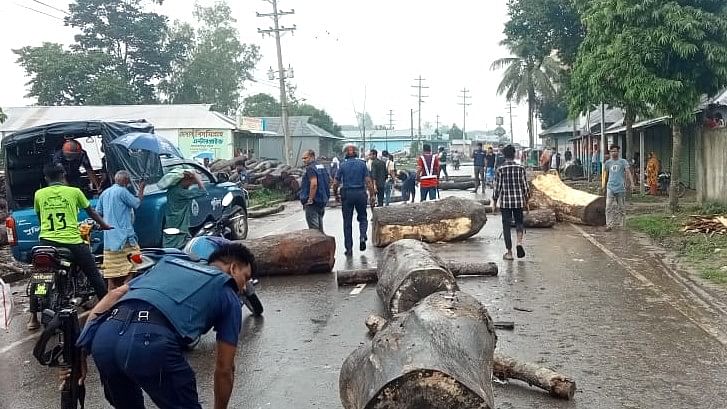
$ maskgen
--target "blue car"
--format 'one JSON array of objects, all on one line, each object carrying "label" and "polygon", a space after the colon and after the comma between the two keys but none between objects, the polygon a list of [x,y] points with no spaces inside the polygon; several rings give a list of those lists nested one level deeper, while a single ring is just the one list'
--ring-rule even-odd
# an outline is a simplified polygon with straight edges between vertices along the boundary
[{"label": "blue car", "polygon": [[[234,218],[234,224],[230,227],[233,239],[245,239],[248,231],[247,216],[247,195],[236,184],[229,182],[224,174],[214,175],[196,162],[179,158],[166,158],[146,152],[135,153],[110,143],[115,138],[131,132],[153,132],[153,127],[145,122],[117,122],[84,121],[49,124],[16,132],[2,139],[2,149],[5,156],[6,193],[11,214],[5,222],[14,258],[19,261],[28,262],[31,248],[38,244],[39,223],[33,205],[34,192],[46,185],[41,170],[66,139],[100,138],[104,151],[104,161],[108,176],[123,168],[130,173],[133,181],[148,180],[144,198],[140,207],[135,213],[135,228],[141,247],[161,247],[166,205],[166,190],[160,189],[156,182],[168,171],[177,168],[195,171],[209,193],[206,197],[197,199],[192,203],[190,227],[193,233],[206,223],[219,220],[227,212],[244,215]],[[100,254],[103,248],[103,236],[101,232],[94,232],[92,243],[94,252]],[[222,199],[229,191],[234,195],[232,206],[223,209]],[[91,205],[95,207],[97,199],[88,192]],[[87,216],[83,210],[79,215],[79,220],[86,220]]]}]

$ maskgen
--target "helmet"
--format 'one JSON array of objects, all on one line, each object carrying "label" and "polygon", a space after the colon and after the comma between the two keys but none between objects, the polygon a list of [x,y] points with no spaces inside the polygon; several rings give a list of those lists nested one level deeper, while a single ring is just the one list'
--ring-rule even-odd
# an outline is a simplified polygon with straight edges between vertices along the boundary
[{"label": "helmet", "polygon": [[221,237],[210,236],[193,237],[186,245],[183,250],[187,254],[202,261],[208,261],[211,254],[224,244],[229,243],[229,240]]},{"label": "helmet", "polygon": [[74,160],[80,158],[83,152],[82,148],[80,143],[73,139],[69,139],[64,142],[62,147],[62,151],[64,156],[67,160]]},{"label": "helmet", "polygon": [[[344,146],[342,151],[345,157],[358,157],[358,148],[359,147],[354,144],[350,143],[345,145]],[[349,152],[352,150],[351,154]]]}]

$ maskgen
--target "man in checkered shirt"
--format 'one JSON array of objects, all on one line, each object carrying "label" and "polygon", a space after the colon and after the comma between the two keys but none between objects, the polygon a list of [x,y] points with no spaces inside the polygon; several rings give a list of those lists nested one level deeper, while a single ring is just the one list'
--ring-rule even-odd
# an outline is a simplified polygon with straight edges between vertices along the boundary
[{"label": "man in checkered shirt", "polygon": [[507,251],[503,257],[506,260],[513,260],[511,232],[512,219],[515,220],[517,235],[517,244],[516,249],[518,258],[525,257],[525,252],[522,244],[524,235],[523,216],[523,210],[527,205],[527,201],[529,197],[529,186],[526,177],[526,172],[524,167],[514,162],[515,149],[512,145],[508,145],[503,150],[505,161],[503,165],[499,167],[496,174],[494,191],[492,201],[493,209],[500,205],[503,228],[503,234]]}]

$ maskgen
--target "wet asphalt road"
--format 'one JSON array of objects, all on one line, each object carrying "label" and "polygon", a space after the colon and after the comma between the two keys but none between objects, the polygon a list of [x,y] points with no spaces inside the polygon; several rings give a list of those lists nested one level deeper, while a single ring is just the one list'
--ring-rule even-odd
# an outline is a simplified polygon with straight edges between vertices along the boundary
[{"label": "wet asphalt road", "polygon": [[[578,391],[573,402],[559,401],[517,382],[495,386],[496,408],[693,408],[716,409],[727,407],[727,308],[719,301],[722,294],[718,289],[694,290],[692,278],[671,277],[661,255],[647,257],[645,248],[627,233],[603,233],[562,223],[553,229],[527,231],[526,241],[527,258],[513,262],[503,262],[499,216],[494,215],[478,235],[463,243],[433,245],[446,258],[479,259],[499,262],[499,277],[459,279],[461,288],[485,303],[495,320],[515,321],[515,331],[498,331],[498,351],[560,370],[577,381]],[[263,278],[258,290],[267,312],[258,320],[246,314],[241,344],[238,352],[235,388],[231,408],[308,408],[341,409],[338,393],[338,372],[345,357],[367,339],[363,321],[368,314],[382,311],[373,285],[367,285],[359,295],[351,295],[352,287],[338,288],[332,274],[298,277]],[[23,316],[15,318],[11,332],[0,334],[0,408],[58,408],[58,396],[53,373],[32,360],[33,339],[27,339]],[[214,334],[208,334],[188,358],[197,372],[198,387],[204,407],[212,407],[214,356]],[[306,227],[302,213],[294,203],[284,213],[251,221],[251,237],[296,230]],[[370,249],[347,260],[338,246],[336,269],[376,264],[377,249]],[[92,368],[88,382],[87,408],[107,408],[96,374]],[[340,209],[328,210],[324,228],[342,242]],[[605,252],[594,243],[606,243]],[[461,191],[458,195],[475,196]]]}]

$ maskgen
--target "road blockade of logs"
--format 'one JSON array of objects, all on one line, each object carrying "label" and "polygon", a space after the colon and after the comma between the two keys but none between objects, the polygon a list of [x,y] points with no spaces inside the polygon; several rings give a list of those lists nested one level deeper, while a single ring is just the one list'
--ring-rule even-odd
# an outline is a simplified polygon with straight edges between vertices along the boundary
[{"label": "road blockade of logs", "polygon": [[322,273],[332,272],[334,266],[336,245],[334,237],[328,236],[315,229],[305,229],[307,230],[296,231],[241,241],[241,243],[248,247],[254,256],[257,267],[256,271],[258,276],[292,275]]},{"label": "road blockade of logs", "polygon": [[461,240],[474,236],[483,228],[487,220],[485,206],[473,200],[451,197],[440,200],[395,206],[373,208],[373,215],[372,238],[375,246],[384,247],[400,239],[414,239],[432,243],[437,242],[447,242]]},{"label": "road blockade of logs", "polygon": [[592,194],[572,188],[564,184],[557,174],[551,173],[533,172],[530,176],[531,200],[539,208],[547,207],[554,210],[558,221],[566,221],[585,225],[600,226],[605,225],[605,197]]}]

